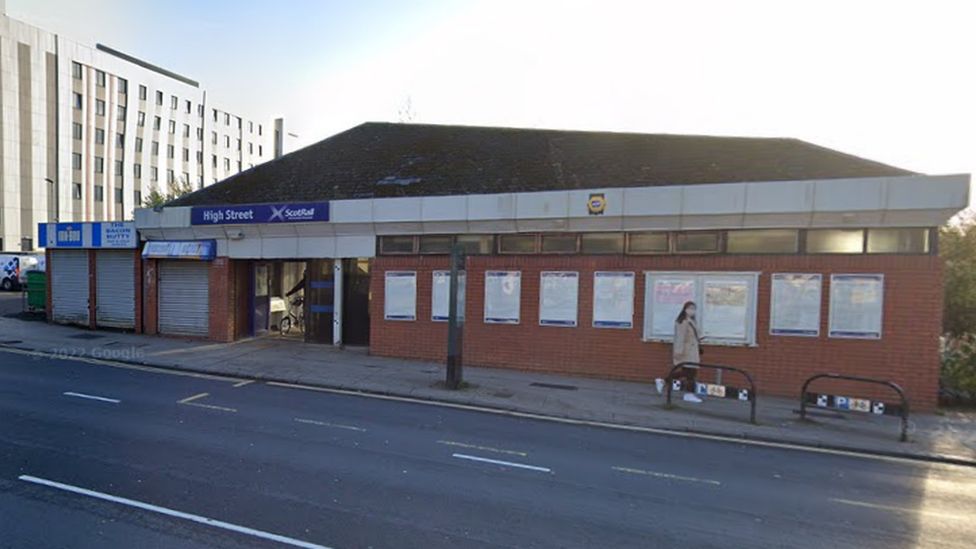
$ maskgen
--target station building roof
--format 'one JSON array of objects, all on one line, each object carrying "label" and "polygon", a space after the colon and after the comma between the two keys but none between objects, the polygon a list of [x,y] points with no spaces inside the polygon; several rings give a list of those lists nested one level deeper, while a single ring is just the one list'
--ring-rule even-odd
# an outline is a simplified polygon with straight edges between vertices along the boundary
[{"label": "station building roof", "polygon": [[188,206],[399,197],[412,197],[636,187],[775,181],[793,181],[914,175],[913,172],[790,138],[768,138],[580,131],[368,122],[169,202],[168,206]]}]

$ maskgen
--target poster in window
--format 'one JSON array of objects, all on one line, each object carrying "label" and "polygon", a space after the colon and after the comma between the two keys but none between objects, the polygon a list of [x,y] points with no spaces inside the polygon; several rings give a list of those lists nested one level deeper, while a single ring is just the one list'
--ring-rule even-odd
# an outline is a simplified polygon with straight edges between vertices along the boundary
[{"label": "poster in window", "polygon": [[844,338],[881,339],[883,308],[883,274],[836,274],[831,276],[830,288],[829,337]]},{"label": "poster in window", "polygon": [[817,337],[820,332],[820,320],[822,285],[822,276],[818,274],[801,274],[775,273],[772,275],[770,313],[770,331],[771,335]]},{"label": "poster in window", "polygon": [[520,320],[520,292],[521,280],[519,271],[485,271],[485,293],[484,322],[492,324],[518,324]]},{"label": "poster in window", "polygon": [[[432,321],[447,322],[449,317],[450,271],[433,271],[432,296]],[[458,317],[464,319],[466,287],[466,272],[459,272],[458,285],[459,296],[458,303]]]},{"label": "poster in window", "polygon": [[385,276],[384,307],[384,319],[389,320],[416,320],[416,271],[386,271]]},{"label": "poster in window", "polygon": [[695,300],[696,286],[694,277],[657,276],[652,278],[651,300],[651,309],[650,314],[652,318],[651,337],[671,338],[674,334],[674,326],[675,320],[680,312],[684,303]]},{"label": "poster in window", "polygon": [[573,327],[577,326],[578,294],[578,272],[548,271],[543,271],[540,277],[540,309],[539,324],[543,326],[550,326]]},{"label": "poster in window", "polygon": [[746,340],[748,336],[749,300],[749,284],[747,280],[739,279],[709,279],[704,280],[703,304],[701,308],[702,336],[710,339],[733,340]]},{"label": "poster in window", "polygon": [[634,279],[634,272],[598,272],[594,272],[593,319],[593,327],[630,329],[633,325]]}]

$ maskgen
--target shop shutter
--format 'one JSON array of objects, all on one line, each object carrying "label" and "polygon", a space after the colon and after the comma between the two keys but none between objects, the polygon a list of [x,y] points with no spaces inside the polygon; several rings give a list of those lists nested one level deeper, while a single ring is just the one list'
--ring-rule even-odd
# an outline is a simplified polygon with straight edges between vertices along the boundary
[{"label": "shop shutter", "polygon": [[209,262],[192,260],[160,260],[158,267],[158,310],[159,330],[161,334],[176,335],[207,336],[209,329]]},{"label": "shop shutter", "polygon": [[89,263],[87,250],[51,250],[51,264],[48,269],[51,277],[51,294],[52,317],[55,322],[80,324],[85,326],[89,325]]},{"label": "shop shutter", "polygon": [[135,273],[134,252],[130,250],[107,250],[96,252],[96,324],[101,326],[132,329],[135,325]]}]

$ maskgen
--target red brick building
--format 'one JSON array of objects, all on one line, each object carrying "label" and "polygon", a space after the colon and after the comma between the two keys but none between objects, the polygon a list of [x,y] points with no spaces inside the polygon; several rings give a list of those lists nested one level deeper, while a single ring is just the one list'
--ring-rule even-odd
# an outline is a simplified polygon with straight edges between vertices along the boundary
[{"label": "red brick building", "polygon": [[698,302],[706,361],[751,370],[762,393],[796,396],[804,379],[816,373],[837,372],[890,379],[904,386],[916,408],[931,409],[936,404],[942,303],[942,270],[936,248],[936,228],[968,204],[968,175],[926,176],[790,139],[731,138],[389,124],[365,124],[180,199],[159,210],[138,210],[135,223],[144,242],[140,326],[145,332],[228,340],[254,335],[279,335],[323,343],[368,345],[373,354],[444,361],[446,353],[446,276],[451,248],[459,244],[466,252],[464,350],[465,364],[641,381],[664,376],[670,365],[670,329],[683,300]]}]

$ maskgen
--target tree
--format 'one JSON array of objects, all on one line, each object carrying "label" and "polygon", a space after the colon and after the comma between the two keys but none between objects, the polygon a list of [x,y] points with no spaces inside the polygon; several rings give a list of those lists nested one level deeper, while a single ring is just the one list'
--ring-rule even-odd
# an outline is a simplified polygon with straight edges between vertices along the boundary
[{"label": "tree", "polygon": [[151,184],[150,191],[144,199],[144,206],[148,208],[153,208],[160,207],[171,201],[194,191],[191,183],[181,176],[179,179],[169,182],[167,186],[167,190],[165,194],[160,191],[159,187],[156,183]]}]

